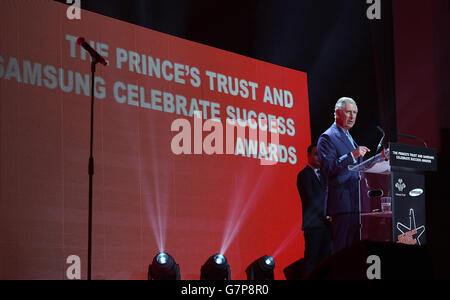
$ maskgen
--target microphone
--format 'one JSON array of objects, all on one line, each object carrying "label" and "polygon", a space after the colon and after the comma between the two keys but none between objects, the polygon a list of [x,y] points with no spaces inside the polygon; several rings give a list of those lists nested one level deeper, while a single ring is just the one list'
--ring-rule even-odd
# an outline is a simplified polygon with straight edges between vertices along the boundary
[{"label": "microphone", "polygon": [[101,63],[102,65],[107,66],[107,63],[105,59],[96,51],[86,42],[84,38],[80,37],[77,40],[77,44],[83,48],[88,52],[89,52],[93,60],[93,62],[97,63]]},{"label": "microphone", "polygon": [[376,153],[377,152],[378,152],[380,148],[384,147],[383,146],[383,141],[385,137],[385,133],[383,129],[379,126],[377,126],[377,128],[383,135],[377,147]]},{"label": "microphone", "polygon": [[428,148],[428,146],[426,142],[422,139],[415,136],[414,136],[400,133],[396,134],[401,137],[412,139],[422,142],[424,144],[425,148]]}]

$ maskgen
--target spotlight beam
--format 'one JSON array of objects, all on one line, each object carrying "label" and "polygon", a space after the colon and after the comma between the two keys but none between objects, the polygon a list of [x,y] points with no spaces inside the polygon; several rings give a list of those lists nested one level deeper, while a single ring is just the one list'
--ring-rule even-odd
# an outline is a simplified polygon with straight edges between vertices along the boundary
[{"label": "spotlight beam", "polygon": [[[165,174],[161,169],[161,162],[158,158],[158,148],[155,143],[149,144],[151,145],[139,143],[139,166],[149,166],[150,169],[140,169],[141,187],[141,196],[145,205],[147,213],[147,220],[149,220],[153,231],[154,238],[160,252],[164,252],[165,250],[166,235],[170,196],[170,174]],[[150,147],[150,157],[148,162],[145,158],[149,156],[141,155],[143,147]],[[150,126],[151,136],[156,136],[155,128]],[[141,138],[141,129],[139,124],[139,134]]]},{"label": "spotlight beam", "polygon": [[272,257],[276,258],[282,251],[284,251],[287,246],[289,246],[292,241],[300,235],[300,228],[298,225],[294,225],[294,226],[290,232],[279,246],[274,252],[272,256]]},{"label": "spotlight beam", "polygon": [[[229,221],[226,227],[222,241],[220,253],[225,253],[237,234],[240,230],[243,223],[249,214],[250,210],[257,202],[259,193],[262,193],[261,185],[264,181],[265,177],[267,177],[267,172],[263,172],[259,178],[251,192],[249,197],[243,198],[243,190],[246,185],[247,187],[247,181],[240,182],[240,186],[236,192],[233,195],[236,200],[233,204],[230,215],[228,219]],[[242,208],[243,201],[245,203]],[[246,198],[249,201],[245,201]]]}]

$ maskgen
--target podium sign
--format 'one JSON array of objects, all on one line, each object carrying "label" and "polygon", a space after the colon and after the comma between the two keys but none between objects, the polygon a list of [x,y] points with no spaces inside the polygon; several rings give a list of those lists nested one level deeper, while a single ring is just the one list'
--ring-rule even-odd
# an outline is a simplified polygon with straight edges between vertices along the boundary
[{"label": "podium sign", "polygon": [[390,148],[356,166],[349,166],[350,170],[360,173],[360,204],[361,240],[382,241],[389,241],[415,245],[422,245],[426,243],[425,212],[425,190],[424,171],[437,171],[437,155],[435,150],[390,142]]},{"label": "podium sign", "polygon": [[437,171],[437,154],[435,149],[411,146],[410,145],[395,143],[390,143],[390,166],[397,167],[408,168],[412,170],[421,171]]}]

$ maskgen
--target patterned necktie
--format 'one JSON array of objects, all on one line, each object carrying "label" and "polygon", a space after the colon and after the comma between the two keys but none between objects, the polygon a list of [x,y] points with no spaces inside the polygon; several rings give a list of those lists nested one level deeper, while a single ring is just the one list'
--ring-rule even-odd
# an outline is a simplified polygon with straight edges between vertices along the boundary
[{"label": "patterned necktie", "polygon": [[345,133],[348,138],[350,141],[354,149],[356,149],[356,144],[352,138],[348,130],[345,130]]}]

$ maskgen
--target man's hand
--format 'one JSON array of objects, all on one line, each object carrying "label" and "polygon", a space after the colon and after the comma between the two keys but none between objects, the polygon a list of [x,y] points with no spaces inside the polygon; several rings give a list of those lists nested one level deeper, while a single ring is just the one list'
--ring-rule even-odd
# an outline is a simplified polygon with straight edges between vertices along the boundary
[{"label": "man's hand", "polygon": [[367,152],[370,152],[370,149],[364,146],[360,146],[358,147],[352,152],[355,159],[359,158],[360,157],[364,157]]}]

